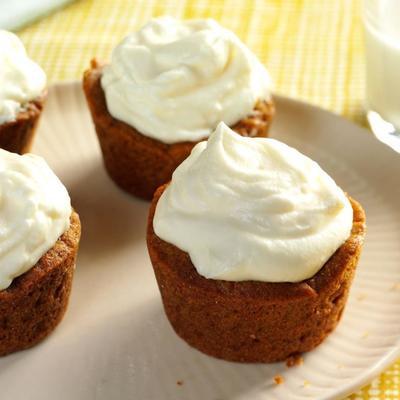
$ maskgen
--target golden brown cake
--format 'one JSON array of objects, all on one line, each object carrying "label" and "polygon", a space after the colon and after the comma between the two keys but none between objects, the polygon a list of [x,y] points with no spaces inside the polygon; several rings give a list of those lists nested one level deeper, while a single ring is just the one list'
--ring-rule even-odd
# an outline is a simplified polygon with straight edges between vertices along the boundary
[{"label": "golden brown cake", "polygon": [[0,148],[14,153],[23,154],[29,152],[31,148],[34,136],[43,108],[47,94],[47,90],[38,98],[28,103],[23,110],[19,112],[15,120],[1,124],[0,125]]},{"label": "golden brown cake", "polygon": [[[156,189],[170,180],[173,172],[176,168],[189,154],[197,142],[182,142],[171,144],[167,144],[142,134],[133,127],[112,117],[107,108],[105,95],[101,85],[102,67],[97,61],[93,60],[90,69],[85,72],[83,80],[83,87],[99,141],[106,169],[111,178],[123,189],[130,193],[147,200],[151,199]],[[235,124],[232,128],[243,136],[260,137],[266,137],[272,121],[275,110],[272,100],[259,102],[251,115]]]},{"label": "golden brown cake", "polygon": [[313,349],[334,329],[341,318],[362,246],[365,233],[365,215],[361,205],[354,200],[350,199],[353,210],[353,222],[351,235],[314,276],[298,283],[274,283],[254,281],[230,281],[207,279],[197,273],[188,254],[173,245],[162,240],[153,231],[153,220],[157,202],[167,186],[163,186],[156,191],[151,206],[148,220],[147,241],[148,249],[160,291],[166,314],[176,333],[190,345],[209,355],[226,360],[242,362],[277,362]]},{"label": "golden brown cake", "polygon": [[3,356],[10,353],[28,348],[38,343],[51,333],[61,320],[67,308],[75,266],[81,230],[78,214],[73,210],[70,220],[70,227],[57,241],[53,247],[44,254],[34,266],[22,275],[14,279],[11,285],[6,289],[0,291],[0,355]]}]

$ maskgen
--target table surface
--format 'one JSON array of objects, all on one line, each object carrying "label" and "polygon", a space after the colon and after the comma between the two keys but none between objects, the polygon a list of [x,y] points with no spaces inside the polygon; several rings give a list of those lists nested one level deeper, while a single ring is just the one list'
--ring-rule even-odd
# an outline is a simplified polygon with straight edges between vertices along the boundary
[{"label": "table surface", "polygon": [[[172,15],[184,18],[211,17],[235,32],[257,55],[268,68],[275,82],[275,92],[307,101],[338,113],[360,124],[365,124],[363,105],[365,85],[363,40],[359,0],[258,0],[248,1],[226,0],[135,0],[80,0],[53,14],[17,32],[23,41],[29,54],[45,69],[50,83],[62,80],[75,80],[80,79],[91,58],[109,59],[112,48],[129,32],[138,28],[153,16]],[[400,398],[400,360],[369,385],[348,398],[352,400],[391,400]]]}]

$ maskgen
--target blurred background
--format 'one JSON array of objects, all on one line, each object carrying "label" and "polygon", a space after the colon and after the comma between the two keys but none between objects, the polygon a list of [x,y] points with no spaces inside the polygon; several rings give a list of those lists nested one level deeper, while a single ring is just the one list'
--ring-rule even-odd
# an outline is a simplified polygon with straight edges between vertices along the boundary
[{"label": "blurred background", "polygon": [[[112,49],[126,34],[137,29],[153,16],[171,15],[183,18],[200,18],[211,17],[235,32],[257,55],[269,70],[275,82],[275,92],[312,103],[340,114],[360,124],[365,124],[364,109],[365,87],[365,54],[364,50],[360,0],[262,0],[246,1],[224,0],[168,0],[164,1],[146,0],[129,1],[125,0],[20,0],[11,5],[9,0],[0,0],[0,26],[15,31],[23,41],[30,56],[40,64],[46,72],[50,83],[61,81],[79,80],[93,57],[107,61],[110,57]],[[368,386],[348,398],[354,400],[389,400],[400,399],[400,361]]]},{"label": "blurred background", "polygon": [[[164,1],[148,0],[77,0],[47,17],[16,31],[24,42],[30,55],[44,67],[50,81],[79,79],[93,56],[105,60],[109,59],[112,49],[127,33],[137,29],[151,17],[166,14],[184,18],[211,17],[235,32],[258,56],[267,67],[275,81],[275,92],[302,99],[334,111],[359,122],[363,121],[362,114],[364,91],[364,54],[359,0],[256,0],[252,1],[218,0],[168,0]],[[53,7],[66,0],[43,0],[46,7]],[[26,17],[36,17],[35,12],[31,11]],[[42,0],[32,0],[36,4],[35,9]],[[19,3],[32,2],[25,0]]]}]

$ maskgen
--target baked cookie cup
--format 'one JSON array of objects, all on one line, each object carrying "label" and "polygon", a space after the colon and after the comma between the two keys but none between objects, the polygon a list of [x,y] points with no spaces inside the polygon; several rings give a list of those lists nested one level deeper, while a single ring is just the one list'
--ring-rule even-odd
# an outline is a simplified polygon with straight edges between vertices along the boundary
[{"label": "baked cookie cup", "polygon": [[[170,180],[173,172],[182,161],[188,157],[192,149],[198,142],[181,142],[168,144],[144,135],[133,127],[122,121],[115,119],[108,111],[104,92],[101,85],[102,66],[97,60],[92,60],[90,69],[85,72],[83,79],[83,87],[100,145],[106,170],[117,185],[126,191],[134,195],[150,201],[156,189]],[[236,123],[232,128],[242,136],[261,137],[266,137],[274,115],[275,109],[273,100],[257,102],[252,114]]]},{"label": "baked cookie cup", "polygon": [[26,104],[23,109],[19,112],[14,120],[0,124],[0,148],[14,153],[23,154],[29,152],[31,149],[34,137],[47,96],[47,90],[42,93],[42,95],[31,101]]},{"label": "baked cookie cup", "polygon": [[361,250],[366,230],[365,221],[365,214],[360,204],[350,198],[353,211],[353,223],[350,237],[337,250],[324,265],[312,278],[296,283],[275,283],[252,281],[230,281],[207,279],[198,274],[190,259],[189,255],[175,246],[160,239],[153,230],[153,220],[157,202],[167,186],[163,186],[156,191],[149,212],[147,235],[147,246],[167,317],[176,333],[190,345],[211,356],[230,361],[253,363],[267,363],[281,361],[298,354],[309,351],[319,345],[336,326],[342,316]]},{"label": "baked cookie cup", "polygon": [[69,229],[60,237],[52,248],[45,253],[33,267],[23,274],[13,280],[11,285],[0,292],[0,356],[8,355],[7,354],[32,347],[50,334],[61,320],[66,310],[70,294],[81,231],[79,216],[76,212],[72,211]]}]

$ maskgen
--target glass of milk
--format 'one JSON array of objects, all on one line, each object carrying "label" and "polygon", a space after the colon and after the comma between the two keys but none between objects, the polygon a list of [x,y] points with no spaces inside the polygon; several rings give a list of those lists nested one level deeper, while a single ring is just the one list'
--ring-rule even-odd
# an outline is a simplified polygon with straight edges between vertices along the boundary
[{"label": "glass of milk", "polygon": [[367,117],[373,131],[378,138],[400,152],[400,0],[364,0],[363,20],[365,31],[367,85]]}]

